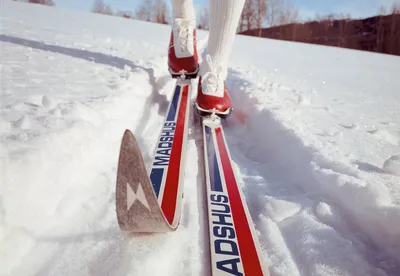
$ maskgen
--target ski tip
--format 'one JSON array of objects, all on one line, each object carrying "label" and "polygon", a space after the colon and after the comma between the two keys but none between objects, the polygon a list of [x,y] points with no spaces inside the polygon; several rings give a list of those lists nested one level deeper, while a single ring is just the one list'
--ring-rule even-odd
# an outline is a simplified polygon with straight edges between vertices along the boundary
[{"label": "ski tip", "polygon": [[125,130],[121,144],[117,173],[117,178],[115,198],[116,202],[116,211],[118,224],[121,230],[129,232],[140,232],[144,233],[153,232],[167,232],[175,230],[166,220],[161,210],[150,179],[145,167],[141,151],[134,135],[129,130]]},{"label": "ski tip", "polygon": [[126,129],[123,135],[121,143],[119,157],[117,173],[116,198],[116,210],[118,223],[121,229],[125,231],[130,231],[135,227],[132,227],[131,215],[129,211],[129,194],[130,190],[126,183],[134,182],[135,174],[146,174],[140,150],[134,135],[130,130]]},{"label": "ski tip", "polygon": [[131,141],[136,141],[135,137],[132,132],[128,129],[127,128],[124,132],[121,145],[122,147],[124,144],[124,142]]}]

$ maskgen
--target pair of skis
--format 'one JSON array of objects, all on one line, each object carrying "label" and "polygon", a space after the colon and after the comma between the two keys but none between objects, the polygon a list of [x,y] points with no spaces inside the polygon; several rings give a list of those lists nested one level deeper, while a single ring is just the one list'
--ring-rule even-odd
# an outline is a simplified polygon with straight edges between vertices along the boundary
[{"label": "pair of skis", "polygon": [[[134,136],[129,130],[125,131],[121,145],[118,167],[116,193],[116,208],[118,222],[122,230],[132,232],[166,232],[176,230],[179,224],[183,193],[183,185],[188,127],[191,86],[190,80],[182,80],[178,79],[175,86],[174,92],[155,150],[150,177],[147,173],[139,147]],[[206,186],[211,264],[212,275],[268,275],[268,271],[263,264],[257,236],[243,195],[238,185],[232,165],[220,118],[215,116],[202,117],[203,143]]]}]

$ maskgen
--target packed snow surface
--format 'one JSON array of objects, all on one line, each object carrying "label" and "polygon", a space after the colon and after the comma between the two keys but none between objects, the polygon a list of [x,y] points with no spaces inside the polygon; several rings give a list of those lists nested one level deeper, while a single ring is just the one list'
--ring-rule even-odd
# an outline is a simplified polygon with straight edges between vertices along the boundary
[{"label": "packed snow surface", "polygon": [[[114,196],[119,145],[124,129],[131,129],[138,138],[146,164],[150,166],[153,152],[174,84],[167,72],[167,50],[170,26],[2,0],[0,44],[1,48],[0,145],[0,275],[209,275],[209,259],[203,175],[199,166],[201,136],[196,126],[190,122],[181,224],[177,232],[165,234],[130,234],[120,231],[116,219]],[[237,36],[230,61],[227,83],[232,95],[235,111],[224,123],[227,140],[238,176],[263,249],[263,259],[273,276],[326,275],[400,275],[400,57],[242,36]],[[198,33],[198,51],[203,54],[207,41],[207,31]]]}]

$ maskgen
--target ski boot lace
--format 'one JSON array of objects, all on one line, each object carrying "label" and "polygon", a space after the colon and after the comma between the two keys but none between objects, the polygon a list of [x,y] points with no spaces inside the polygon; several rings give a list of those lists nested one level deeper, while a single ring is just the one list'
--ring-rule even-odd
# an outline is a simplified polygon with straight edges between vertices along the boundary
[{"label": "ski boot lace", "polygon": [[188,50],[188,43],[189,39],[193,39],[193,38],[190,32],[191,22],[188,20],[180,20],[176,26],[175,27],[176,31],[178,32],[180,49],[181,49],[182,52],[187,52]]},{"label": "ski boot lace", "polygon": [[219,72],[218,68],[214,63],[210,55],[206,55],[206,62],[208,66],[209,70],[202,77],[202,81],[201,83],[202,87],[206,87],[203,84],[206,82],[207,91],[217,93],[218,89],[221,89],[220,85],[222,85],[222,90],[223,88],[223,80],[222,83],[219,79],[219,75],[218,72]]}]

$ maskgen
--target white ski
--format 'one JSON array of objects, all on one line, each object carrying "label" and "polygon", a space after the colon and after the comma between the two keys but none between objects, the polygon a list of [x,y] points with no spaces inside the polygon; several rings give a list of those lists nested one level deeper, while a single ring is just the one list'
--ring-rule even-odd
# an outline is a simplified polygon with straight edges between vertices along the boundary
[{"label": "white ski", "polygon": [[259,242],[242,192],[238,185],[232,165],[230,154],[227,146],[220,117],[213,116],[216,118],[203,118],[202,122],[204,146],[204,158],[206,182],[209,230],[211,257],[211,265],[212,275],[246,275],[250,276],[265,275],[269,275],[266,265],[263,262]]}]

